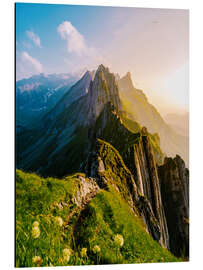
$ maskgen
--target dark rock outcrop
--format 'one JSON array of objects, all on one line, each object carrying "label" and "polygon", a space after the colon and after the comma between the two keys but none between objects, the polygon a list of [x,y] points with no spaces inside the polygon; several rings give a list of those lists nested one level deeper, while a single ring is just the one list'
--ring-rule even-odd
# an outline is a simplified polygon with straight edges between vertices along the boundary
[{"label": "dark rock outcrop", "polygon": [[189,172],[187,168],[185,168],[185,164],[181,157],[177,155],[174,159],[170,158],[166,158],[163,165],[159,167],[159,174],[160,178],[162,199],[166,217],[169,234],[169,246],[171,251],[177,256],[189,256]]},{"label": "dark rock outcrop", "polygon": [[145,196],[139,195],[139,199],[136,204],[136,206],[138,209],[143,218],[146,225],[146,228],[149,233],[156,241],[160,242],[160,239],[163,239],[160,225],[158,221],[154,215],[151,205],[149,201]]}]

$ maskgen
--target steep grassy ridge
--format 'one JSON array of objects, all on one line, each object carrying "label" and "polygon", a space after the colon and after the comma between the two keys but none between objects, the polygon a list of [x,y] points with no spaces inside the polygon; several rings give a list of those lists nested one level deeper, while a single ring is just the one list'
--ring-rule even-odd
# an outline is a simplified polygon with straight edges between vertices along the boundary
[{"label": "steep grassy ridge", "polygon": [[108,191],[100,190],[90,203],[88,203],[83,207],[79,207],[76,203],[77,192],[81,185],[80,177],[85,178],[84,174],[77,174],[60,179],[50,178],[45,179],[33,174],[25,173],[17,169],[16,176],[16,267],[23,267],[59,265],[74,265],[106,263],[124,263],[147,262],[174,261],[179,261],[171,253],[164,249],[148,235],[143,227],[140,218],[133,213],[117,191],[110,187]]}]

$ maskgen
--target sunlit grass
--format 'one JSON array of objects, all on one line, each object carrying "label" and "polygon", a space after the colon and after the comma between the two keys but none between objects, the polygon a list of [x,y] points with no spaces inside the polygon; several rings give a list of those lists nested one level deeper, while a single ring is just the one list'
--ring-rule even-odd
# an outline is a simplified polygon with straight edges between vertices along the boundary
[{"label": "sunlit grass", "polygon": [[[77,191],[79,180],[76,175],[69,176],[62,180],[51,178],[44,179],[34,174],[24,173],[18,170],[16,177],[16,267],[53,266],[101,264],[154,262],[179,261],[171,253],[164,249],[148,235],[142,225],[140,219],[133,214],[126,203],[114,189],[110,187],[109,191],[100,191],[92,201],[82,210],[77,208],[73,201],[73,197]],[[74,209],[78,209],[75,214],[70,220],[67,218]]]}]

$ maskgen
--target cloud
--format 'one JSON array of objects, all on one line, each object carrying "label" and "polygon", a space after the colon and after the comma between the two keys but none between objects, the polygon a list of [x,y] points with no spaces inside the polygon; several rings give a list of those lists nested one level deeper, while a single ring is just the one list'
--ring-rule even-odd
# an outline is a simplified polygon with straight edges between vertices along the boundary
[{"label": "cloud", "polygon": [[16,54],[16,76],[17,80],[30,77],[33,75],[38,74],[44,72],[44,70],[43,66],[38,60],[31,56],[25,51],[21,52],[17,51]]},{"label": "cloud", "polygon": [[41,73],[43,71],[43,67],[41,63],[36,59],[31,56],[26,52],[22,52],[22,61],[26,63],[27,64],[32,66],[36,72]]},{"label": "cloud", "polygon": [[57,30],[60,35],[62,39],[66,41],[67,51],[72,54],[68,54],[68,60],[66,57],[64,60],[66,67],[72,70],[76,70],[75,69],[78,65],[82,68],[86,68],[93,69],[97,68],[98,65],[102,63],[105,64],[108,62],[101,49],[93,47],[94,46],[89,46],[85,39],[85,38],[69,21],[65,21],[59,25],[57,29]]},{"label": "cloud", "polygon": [[41,48],[42,48],[40,39],[38,35],[37,35],[32,31],[26,31],[27,36],[33,41],[35,45]]},{"label": "cloud", "polygon": [[86,52],[87,48],[83,35],[79,33],[77,29],[68,21],[65,21],[59,25],[57,29],[57,30],[60,35],[62,39],[66,40],[67,44],[67,48],[68,52],[72,53],[73,52],[79,55],[80,55]]}]

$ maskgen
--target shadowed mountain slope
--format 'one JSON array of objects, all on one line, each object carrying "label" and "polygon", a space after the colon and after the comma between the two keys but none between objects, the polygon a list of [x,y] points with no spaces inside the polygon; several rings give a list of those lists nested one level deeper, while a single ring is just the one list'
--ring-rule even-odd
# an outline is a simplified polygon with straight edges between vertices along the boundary
[{"label": "shadowed mountain slope", "polygon": [[78,80],[78,76],[70,74],[51,74],[49,75],[42,74],[38,75],[35,75],[29,78],[20,80],[16,82],[16,117],[18,128],[23,127],[28,125],[32,126],[34,121],[37,120],[48,111],[53,108],[56,104],[62,97],[66,93],[67,93],[72,85]]}]

